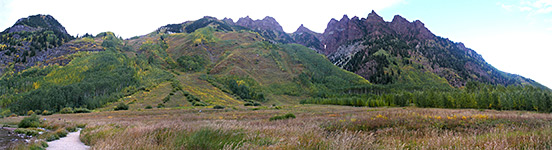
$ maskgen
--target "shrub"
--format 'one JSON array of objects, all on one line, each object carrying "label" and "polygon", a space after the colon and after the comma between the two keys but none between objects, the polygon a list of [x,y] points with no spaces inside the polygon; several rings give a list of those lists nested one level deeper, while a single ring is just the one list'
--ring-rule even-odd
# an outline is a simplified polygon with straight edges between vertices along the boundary
[{"label": "shrub", "polygon": [[244,103],[244,106],[253,106],[253,103],[251,102],[248,102]]},{"label": "shrub", "polygon": [[129,108],[129,106],[122,102],[118,104],[117,105],[114,109],[115,111],[122,110],[128,110]]},{"label": "shrub", "polygon": [[166,106],[164,104],[160,103],[157,105],[157,108],[164,108]]},{"label": "shrub", "polygon": [[288,114],[276,116],[270,118],[269,121],[280,120],[293,118],[297,118],[296,117],[294,114],[290,113],[288,113]]},{"label": "shrub", "polygon": [[55,134],[59,137],[66,137],[68,133],[64,128],[60,128],[53,133]]},{"label": "shrub", "polygon": [[261,104],[257,102],[255,102],[254,101],[253,106],[261,106]]},{"label": "shrub", "polygon": [[44,110],[42,113],[42,115],[47,116],[47,115],[51,115],[54,113],[47,110]]},{"label": "shrub", "polygon": [[219,105],[217,105],[212,108],[216,109],[224,109],[226,107]]},{"label": "shrub", "polygon": [[14,132],[20,134],[24,134],[28,136],[35,136],[39,135],[39,132],[43,132],[43,130],[39,129],[33,129],[31,128],[27,129],[19,128],[15,130],[14,131]]},{"label": "shrub", "polygon": [[202,102],[192,102],[192,105],[195,106],[206,106],[208,105]]},{"label": "shrub", "polygon": [[29,117],[27,117],[23,118],[18,125],[19,128],[24,128],[35,127],[39,127],[40,125],[40,118],[35,114],[34,114]]},{"label": "shrub", "polygon": [[151,109],[154,108],[150,105],[148,105],[144,108],[147,109]]},{"label": "shrub", "polygon": [[75,108],[74,111],[74,113],[90,113],[91,111],[89,109],[85,108]]},{"label": "shrub", "polygon": [[45,137],[44,139],[49,142],[51,141],[58,140],[60,137],[56,134],[52,133],[49,133],[41,135],[41,137]]},{"label": "shrub", "polygon": [[163,103],[165,103],[169,101],[170,101],[170,95],[167,95],[166,97],[162,99]]},{"label": "shrub", "polygon": [[36,113],[32,110],[29,110],[27,113],[28,116],[31,116],[32,115]]},{"label": "shrub", "polygon": [[87,124],[77,124],[76,127],[78,128],[82,128],[86,127]]},{"label": "shrub", "polygon": [[70,107],[66,107],[60,110],[61,115],[62,114],[68,114],[73,113],[73,109]]},{"label": "shrub", "polygon": [[8,117],[11,113],[12,112],[8,109],[4,110],[3,109],[1,113],[0,114],[0,118],[3,117]]},{"label": "shrub", "polygon": [[76,125],[72,125],[64,128],[69,132],[73,132],[77,131],[77,126]]}]

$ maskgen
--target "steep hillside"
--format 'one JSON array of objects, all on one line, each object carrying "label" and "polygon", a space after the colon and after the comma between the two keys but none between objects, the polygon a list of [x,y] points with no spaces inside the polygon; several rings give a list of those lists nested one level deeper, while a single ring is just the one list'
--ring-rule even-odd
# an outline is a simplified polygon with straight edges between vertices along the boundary
[{"label": "steep hillside", "polygon": [[[104,104],[117,101],[121,97],[151,88],[162,82],[167,81],[171,78],[171,74],[147,63],[143,60],[134,58],[127,57],[120,52],[123,41],[110,32],[99,33],[95,38],[88,37],[71,41],[59,47],[69,47],[74,44],[85,43],[84,45],[91,45],[101,50],[95,51],[84,51],[72,50],[77,51],[62,55],[50,61],[44,61],[39,64],[19,72],[13,73],[6,73],[0,80],[0,106],[14,113],[22,114],[29,110],[33,110],[39,112],[46,110],[50,112],[56,112],[65,107],[72,107],[76,108],[81,107],[92,109],[104,106]],[[52,63],[57,61],[62,63]]]},{"label": "steep hillside", "polygon": [[[197,21],[205,22],[204,19],[208,18],[212,19],[209,23],[202,23],[195,32],[188,33],[183,30],[172,30],[171,35],[161,31],[167,28],[167,26],[161,27],[158,31],[146,36],[129,41],[129,45],[136,47],[144,47],[144,44],[165,45],[160,47],[158,52],[151,53],[148,57],[157,58],[160,65],[165,66],[165,68],[174,70],[187,74],[191,73],[200,74],[199,78],[208,82],[213,86],[235,97],[249,102],[296,103],[298,98],[307,96],[320,95],[339,92],[339,88],[370,84],[367,81],[358,76],[338,68],[333,65],[322,56],[307,48],[299,45],[278,43],[269,38],[264,37],[260,33],[253,30],[232,24],[230,20],[215,20],[210,17],[175,25],[169,25],[184,29],[192,25],[197,25]],[[138,48],[139,53],[149,53]],[[227,26],[228,28],[221,30],[220,26]]]},{"label": "steep hillside", "polygon": [[[0,33],[0,74],[6,72],[11,73],[18,72],[24,69],[56,58],[62,55],[73,53],[82,49],[85,51],[96,51],[100,49],[94,49],[94,45],[87,45],[86,43],[82,43],[67,45],[60,47],[74,38],[66,32],[65,28],[55,19],[49,15],[35,15],[20,19],[11,27]],[[59,62],[63,64],[67,62]]]}]

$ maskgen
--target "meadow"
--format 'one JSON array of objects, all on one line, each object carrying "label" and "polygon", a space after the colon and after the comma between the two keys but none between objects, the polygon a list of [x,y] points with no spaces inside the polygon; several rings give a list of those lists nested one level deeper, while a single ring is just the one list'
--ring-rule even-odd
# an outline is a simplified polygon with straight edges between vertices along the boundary
[{"label": "meadow", "polygon": [[[82,131],[80,139],[93,149],[550,149],[552,145],[552,115],[545,113],[541,113],[522,111],[507,111],[464,109],[448,109],[405,107],[395,108],[380,108],[316,105],[296,105],[294,106],[262,107],[255,107],[232,109],[170,109],[166,108],[135,111],[112,111],[77,114],[57,114],[41,117],[47,119],[50,124],[77,124],[86,125]],[[0,118],[0,123],[11,124],[18,122],[23,117]],[[285,117],[292,113],[294,117]]]}]

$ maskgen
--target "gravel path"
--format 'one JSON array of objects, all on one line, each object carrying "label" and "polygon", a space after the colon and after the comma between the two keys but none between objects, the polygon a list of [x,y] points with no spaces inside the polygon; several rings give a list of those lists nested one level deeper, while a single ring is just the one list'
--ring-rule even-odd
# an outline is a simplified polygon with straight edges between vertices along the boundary
[{"label": "gravel path", "polygon": [[47,150],[88,150],[90,147],[81,142],[79,138],[80,134],[80,128],[79,131],[70,133],[67,136],[51,142],[48,142],[48,145]]}]

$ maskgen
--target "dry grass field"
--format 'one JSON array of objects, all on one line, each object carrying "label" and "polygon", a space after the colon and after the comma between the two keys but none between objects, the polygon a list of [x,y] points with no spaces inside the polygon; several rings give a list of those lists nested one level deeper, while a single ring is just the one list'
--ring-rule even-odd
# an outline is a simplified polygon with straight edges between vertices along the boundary
[{"label": "dry grass field", "polygon": [[[50,124],[87,124],[79,138],[93,149],[552,149],[552,115],[541,113],[518,111],[507,111],[460,109],[396,108],[377,108],[313,105],[298,105],[296,106],[285,106],[279,109],[270,108],[234,110],[194,109],[156,109],[137,111],[122,111],[100,112],[81,114],[57,114],[43,117],[50,121]],[[296,118],[269,121],[270,117],[292,113]],[[18,122],[22,117],[1,119],[0,123]]]}]

